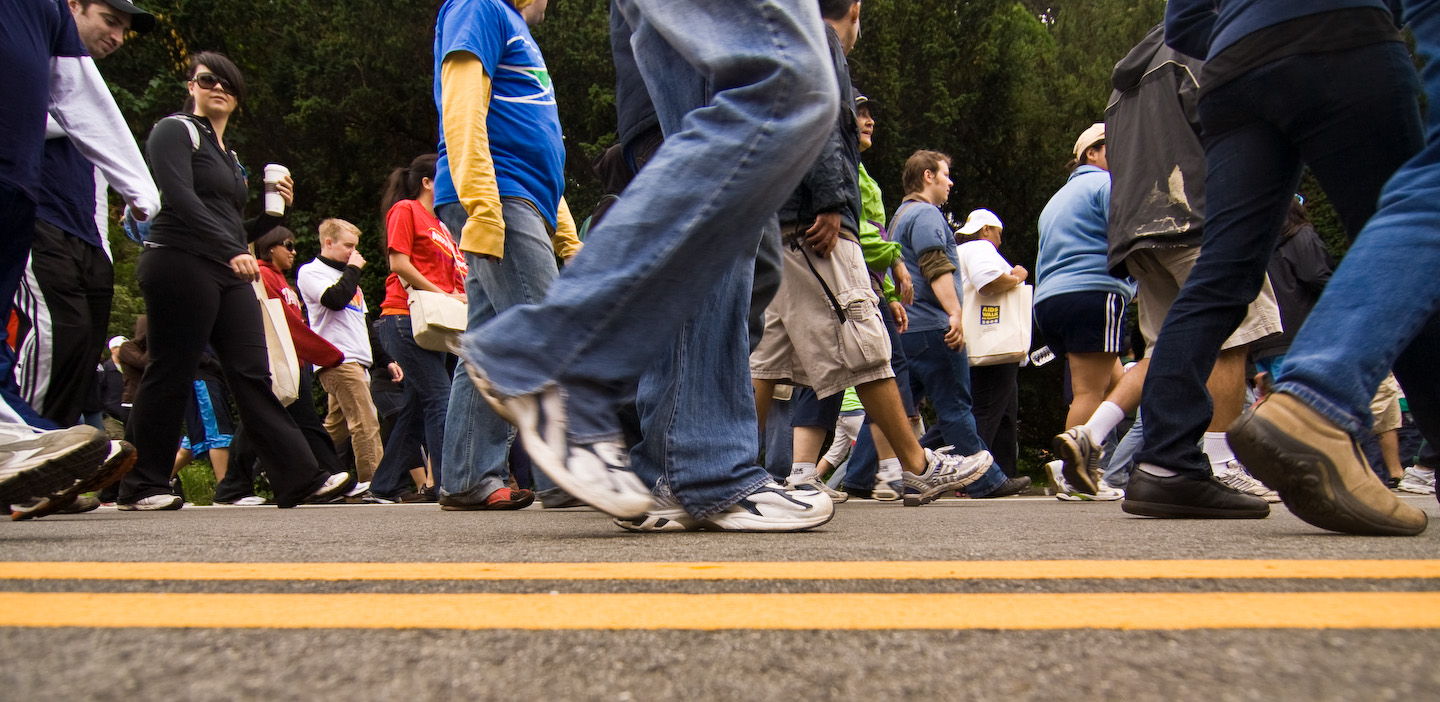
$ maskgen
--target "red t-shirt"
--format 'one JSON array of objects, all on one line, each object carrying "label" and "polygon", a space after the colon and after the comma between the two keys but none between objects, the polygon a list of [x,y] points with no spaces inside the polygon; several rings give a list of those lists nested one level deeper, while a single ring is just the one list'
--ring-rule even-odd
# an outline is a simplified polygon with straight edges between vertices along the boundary
[{"label": "red t-shirt", "polygon": [[[416,200],[401,200],[392,207],[387,215],[388,251],[407,255],[417,270],[429,281],[445,292],[462,291],[467,268],[464,258],[444,224]],[[391,272],[386,281],[386,294],[381,306],[383,314],[408,314],[408,292],[397,275]]]}]

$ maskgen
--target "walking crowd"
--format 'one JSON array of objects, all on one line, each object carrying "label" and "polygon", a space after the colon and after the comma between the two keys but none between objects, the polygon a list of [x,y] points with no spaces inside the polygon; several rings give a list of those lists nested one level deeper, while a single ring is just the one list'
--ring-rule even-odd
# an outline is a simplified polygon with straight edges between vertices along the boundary
[{"label": "walking crowd", "polygon": [[[1061,501],[1119,501],[1124,512],[1153,518],[1262,519],[1278,501],[1311,525],[1345,533],[1413,535],[1426,529],[1426,515],[1395,492],[1432,493],[1440,453],[1440,282],[1422,271],[1440,255],[1440,117],[1422,118],[1420,99],[1440,100],[1440,0],[1170,0],[1165,19],[1116,63],[1104,121],[1077,127],[1069,178],[1039,213],[1039,254],[1032,271],[1004,257],[1004,214],[983,208],[950,218],[951,156],[927,149],[909,155],[898,184],[877,183],[861,158],[884,134],[883,109],[852,84],[847,57],[860,38],[860,0],[610,0],[618,141],[593,164],[609,195],[579,226],[566,201],[562,126],[542,52],[529,30],[544,19],[548,0],[445,0],[436,19],[433,65],[439,148],[393,170],[380,197],[384,234],[332,217],[318,224],[319,256],[301,264],[285,214],[295,187],[287,168],[265,165],[265,211],[245,220],[248,171],[225,139],[247,85],[231,59],[208,50],[189,57],[186,105],[154,125],[140,152],[94,64],[158,22],[127,0],[3,0],[0,87],[13,98],[0,111],[0,301],[14,306],[0,351],[0,500],[16,519],[90,510],[107,501],[126,511],[181,509],[176,471],[203,454],[217,473],[216,504],[255,505],[261,476],[278,507],[327,502],[436,502],[447,511],[593,506],[628,531],[800,531],[824,525],[850,496],[921,506],[941,496],[1006,497],[1031,487],[1018,470],[1019,368],[1063,358],[1068,412],[1047,467]],[[146,310],[131,338],[107,337],[114,278],[107,239],[109,187],[126,202],[125,232],[143,247],[136,273]],[[1296,192],[1306,167],[1325,190],[1352,242],[1341,265],[1332,264]],[[389,275],[374,312],[360,286],[363,238],[382,237]],[[1402,464],[1402,429],[1425,438],[1414,466]],[[1135,363],[1126,327],[1133,305],[1145,354]],[[1418,75],[1401,31],[1408,24],[1426,68]],[[881,192],[894,186],[904,198],[887,214]],[[317,382],[328,398],[323,417],[311,400]],[[1032,321],[1045,346],[1031,354]]]}]

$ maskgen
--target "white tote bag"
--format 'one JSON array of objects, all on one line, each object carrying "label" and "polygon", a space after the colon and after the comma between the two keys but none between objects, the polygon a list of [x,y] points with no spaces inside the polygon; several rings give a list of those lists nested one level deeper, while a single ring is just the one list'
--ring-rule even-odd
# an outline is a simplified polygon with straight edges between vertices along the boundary
[{"label": "white tote bag", "polygon": [[252,284],[259,301],[272,379],[272,391],[284,406],[288,406],[299,398],[300,368],[289,329],[283,300],[269,298],[262,283],[255,280]]},{"label": "white tote bag", "polygon": [[453,352],[458,347],[459,335],[465,331],[468,318],[467,304],[444,293],[408,288],[408,304],[411,318],[412,334],[417,345],[428,350],[447,352]]},{"label": "white tote bag", "polygon": [[1029,354],[1032,337],[1032,315],[1033,287],[1028,284],[1022,284],[996,295],[981,295],[968,281],[964,286],[964,299],[962,305],[962,327],[970,366],[984,366],[1019,362]]}]

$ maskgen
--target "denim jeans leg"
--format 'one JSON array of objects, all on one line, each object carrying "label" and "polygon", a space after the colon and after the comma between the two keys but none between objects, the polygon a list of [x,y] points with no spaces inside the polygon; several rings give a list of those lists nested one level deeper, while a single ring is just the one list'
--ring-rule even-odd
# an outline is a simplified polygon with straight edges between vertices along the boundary
[{"label": "denim jeans leg", "polygon": [[700,519],[714,515],[773,479],[758,463],[757,427],[753,390],[749,381],[747,345],[735,343],[746,333],[753,262],[739,258],[706,301],[704,314],[684,326],[675,344],[642,375],[637,392],[637,402],[644,438],[632,449],[631,458],[635,473],[652,487],[662,478],[687,512]]},{"label": "denim jeans leg", "polygon": [[[422,439],[429,452],[432,472],[437,484],[443,484],[444,471],[443,450],[443,438],[452,377],[446,366],[446,354],[421,348],[414,341],[410,315],[383,315],[379,322],[379,337],[384,350],[403,368],[406,402],[397,420],[371,488],[376,495],[394,496],[404,488],[411,466],[403,465],[403,461],[414,454],[414,449]],[[422,435],[413,434],[417,424],[415,415],[419,415]]]},{"label": "denim jeans leg", "polygon": [[1103,480],[1108,485],[1122,487],[1127,485],[1130,473],[1133,468],[1135,455],[1143,443],[1144,437],[1144,427],[1142,415],[1138,410],[1136,419],[1129,430],[1119,442],[1109,458],[1108,463],[1104,470]]},{"label": "denim jeans leg", "polygon": [[[467,336],[467,347],[503,395],[532,393],[555,381],[618,401],[634,389],[647,367],[674,350],[685,323],[698,320],[706,302],[739,260],[752,263],[762,230],[819,151],[837,108],[837,87],[832,80],[817,6],[804,0],[628,0],[616,3],[635,33],[635,55],[667,136],[664,144],[590,236],[586,248],[555,282],[543,303],[508,309],[480,333]],[[677,75],[701,76],[710,92],[703,107],[667,105],[664,88]],[[607,417],[575,417],[586,407],[604,409],[603,401],[571,405],[572,423],[602,423]],[[742,329],[731,342],[743,351],[747,338]],[[669,46],[664,54],[651,48]]]},{"label": "denim jeans leg", "polygon": [[[505,254],[501,261],[494,262],[466,253],[469,270],[466,280],[468,308],[467,334],[472,334],[502,311],[517,305],[532,304],[543,299],[558,271],[545,223],[530,205],[506,198],[501,205],[506,227]],[[503,485],[508,472],[507,459],[512,432],[507,422],[496,415],[479,395],[461,365],[457,365],[452,381],[445,422],[443,459],[446,469],[441,479],[445,494],[484,497]],[[463,225],[465,214],[461,206],[452,204],[440,207],[438,213],[452,231]]]},{"label": "denim jeans leg", "polygon": [[1440,1],[1406,2],[1406,11],[1426,65],[1421,77],[1431,108],[1425,128],[1426,146],[1396,172],[1381,192],[1378,209],[1354,242],[1286,355],[1275,389],[1296,395],[1339,426],[1358,436],[1368,433],[1372,420],[1368,404],[1390,367],[1406,393],[1414,420],[1423,433],[1434,436],[1440,428],[1440,374],[1434,350],[1440,342],[1440,282],[1433,273],[1440,262],[1440,114],[1433,107],[1440,98]]},{"label": "denim jeans leg", "polygon": [[957,454],[970,455],[986,449],[978,434],[972,410],[970,391],[968,358],[964,350],[956,352],[945,345],[942,331],[905,332],[901,337],[911,375],[925,388],[927,396],[936,410],[937,423],[943,434],[946,444],[953,445]]},{"label": "denim jeans leg", "polygon": [[772,399],[767,415],[765,431],[765,468],[771,476],[782,482],[789,476],[793,460],[793,430],[791,426],[791,401]]}]

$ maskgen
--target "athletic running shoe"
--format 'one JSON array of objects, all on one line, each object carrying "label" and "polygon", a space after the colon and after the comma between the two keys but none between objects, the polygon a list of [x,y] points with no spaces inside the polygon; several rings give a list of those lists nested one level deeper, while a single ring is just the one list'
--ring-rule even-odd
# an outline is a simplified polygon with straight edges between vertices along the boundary
[{"label": "athletic running shoe", "polygon": [[629,468],[628,450],[618,441],[603,441],[591,444],[571,444],[566,436],[567,426],[564,396],[559,387],[553,385],[537,393],[512,397],[500,396],[477,365],[466,359],[465,366],[473,384],[497,414],[515,426],[534,464],[567,493],[614,517],[625,519],[643,516],[654,502],[650,491]]},{"label": "athletic running shoe", "polygon": [[978,480],[993,463],[993,458],[987,450],[968,456],[960,456],[947,453],[943,447],[940,451],[925,450],[928,464],[926,472],[919,475],[907,472],[902,473],[903,485],[906,491],[904,498],[905,506],[916,506],[928,503],[945,492],[959,490]]},{"label": "athletic running shoe", "polygon": [[99,500],[84,497],[85,493],[100,491],[119,481],[133,466],[137,457],[137,450],[126,441],[110,441],[108,454],[98,470],[79,480],[66,489],[12,510],[11,517],[16,520],[33,519],[58,513],[73,514],[91,511],[100,505]]},{"label": "athletic running shoe", "polygon": [[147,497],[130,503],[118,503],[116,508],[120,511],[167,511],[180,509],[184,503],[182,498],[176,495],[164,494]]},{"label": "athletic running shoe", "polygon": [[100,507],[100,502],[97,498],[84,494],[65,498],[54,498],[50,497],[36,498],[24,504],[10,505],[10,515],[12,520],[25,520],[53,514],[78,514],[92,511]]},{"label": "athletic running shoe", "polygon": [[896,468],[887,469],[882,467],[876,477],[876,482],[871,494],[873,499],[881,501],[898,501],[904,494],[903,470]]},{"label": "athletic running shoe", "polygon": [[20,504],[37,497],[44,497],[68,491],[81,481],[105,471],[105,463],[111,444],[102,431],[85,425],[60,430],[39,432],[20,424],[0,423],[0,504]]},{"label": "athletic running shoe", "polygon": [[690,531],[700,529],[703,523],[692,518],[673,496],[667,493],[655,494],[653,504],[647,513],[638,517],[627,519],[614,518],[614,523],[621,528],[633,532],[663,532]]},{"label": "athletic running shoe", "polygon": [[1075,491],[1065,479],[1061,469],[1063,461],[1059,460],[1052,460],[1046,464],[1046,468],[1055,487],[1057,500],[1079,502],[1088,501],[1113,501],[1123,499],[1125,494],[1123,489],[1116,488],[1102,480],[1096,494],[1088,494]]},{"label": "athletic running shoe", "polygon": [[345,497],[354,497],[359,496],[368,491],[370,485],[370,481],[360,482],[357,481],[351,489],[342,496]]},{"label": "athletic running shoe", "polygon": [[825,524],[834,516],[833,502],[828,495],[817,490],[800,488],[788,489],[772,481],[743,498],[727,509],[703,521],[703,528],[724,531],[759,532],[788,532],[808,530]]},{"label": "athletic running shoe", "polygon": [[1054,437],[1052,441],[1052,450],[1063,461],[1062,472],[1071,491],[1094,495],[1099,490],[1098,485],[1101,480],[1100,461],[1103,448],[1092,444],[1088,433],[1081,427],[1074,427]]},{"label": "athletic running shoe", "polygon": [[266,499],[255,495],[251,495],[228,501],[214,501],[212,504],[219,506],[259,506],[267,504]]},{"label": "athletic running shoe", "polygon": [[1279,503],[1281,499],[1276,491],[1270,489],[1251,476],[1242,464],[1236,460],[1230,460],[1225,464],[1225,468],[1215,473],[1215,477],[1228,486],[1241,492],[1263,498],[1270,503]]},{"label": "athletic running shoe", "polygon": [[808,476],[800,475],[792,475],[787,480],[785,485],[786,489],[805,489],[818,490],[829,496],[836,505],[847,501],[849,497],[848,493],[829,487],[824,481],[813,475]]},{"label": "athletic running shoe", "polygon": [[1412,466],[1405,469],[1404,474],[1397,487],[1398,490],[1419,494],[1436,494],[1435,473],[1433,469],[1426,469]]},{"label": "athletic running shoe", "polygon": [[311,504],[321,504],[329,502],[337,497],[343,497],[354,487],[355,477],[349,473],[332,473],[322,485],[313,492],[304,502]]}]

